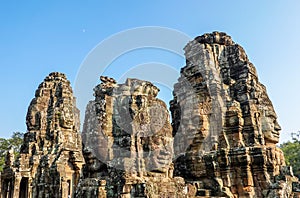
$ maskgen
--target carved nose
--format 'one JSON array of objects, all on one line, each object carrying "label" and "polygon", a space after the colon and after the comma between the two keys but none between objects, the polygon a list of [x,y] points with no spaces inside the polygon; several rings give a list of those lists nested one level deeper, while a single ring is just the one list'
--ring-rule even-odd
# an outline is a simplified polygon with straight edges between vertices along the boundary
[{"label": "carved nose", "polygon": [[281,130],[281,126],[279,125],[277,121],[275,121],[274,128],[276,131],[280,131]]}]

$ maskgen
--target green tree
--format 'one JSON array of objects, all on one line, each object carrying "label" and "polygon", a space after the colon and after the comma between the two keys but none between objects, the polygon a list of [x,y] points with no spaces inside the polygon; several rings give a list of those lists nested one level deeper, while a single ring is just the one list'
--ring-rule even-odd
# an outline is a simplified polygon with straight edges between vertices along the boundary
[{"label": "green tree", "polygon": [[288,166],[292,166],[295,177],[296,175],[299,179],[300,177],[300,131],[296,132],[298,133],[292,133],[292,141],[289,141],[282,144],[280,146],[284,153],[285,157],[286,163]]},{"label": "green tree", "polygon": [[23,142],[23,138],[24,134],[20,132],[14,132],[10,139],[8,139],[9,145],[11,147],[14,149],[15,153],[16,155],[16,153],[19,154],[20,150],[20,148]]},{"label": "green tree", "polygon": [[2,171],[5,161],[5,157],[6,151],[7,151],[9,147],[9,143],[7,139],[3,138],[0,138],[0,171]]},{"label": "green tree", "polygon": [[5,163],[5,158],[7,151],[11,148],[13,148],[15,152],[15,156],[18,156],[20,151],[20,148],[23,142],[23,136],[24,134],[20,132],[14,132],[11,137],[11,138],[6,139],[4,138],[0,138],[0,171],[2,171]]}]

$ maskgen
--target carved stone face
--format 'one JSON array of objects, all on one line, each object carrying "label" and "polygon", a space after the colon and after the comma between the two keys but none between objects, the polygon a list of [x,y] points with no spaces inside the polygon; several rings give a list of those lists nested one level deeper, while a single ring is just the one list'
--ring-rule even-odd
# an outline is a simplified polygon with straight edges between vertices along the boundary
[{"label": "carved stone face", "polygon": [[262,129],[263,135],[264,133],[265,142],[268,143],[273,143],[275,144],[279,142],[279,137],[281,128],[277,121],[277,117],[275,112],[273,110],[269,109],[267,110],[265,110],[263,115],[261,119]]},{"label": "carved stone face", "polygon": [[207,137],[209,130],[209,125],[208,116],[206,115],[201,115],[199,110],[193,109],[194,110],[190,111],[183,112],[180,123],[180,131],[184,134],[189,135],[187,136],[193,135],[198,136],[204,139]]},{"label": "carved stone face", "polygon": [[67,105],[68,106],[64,106],[61,112],[60,119],[60,123],[61,127],[69,129],[74,125],[74,117],[72,109],[72,107]]},{"label": "carved stone face", "polygon": [[161,102],[157,102],[148,107],[149,111],[150,121],[150,125],[149,127],[150,131],[148,131],[149,143],[148,148],[149,146],[149,160],[147,164],[147,170],[154,172],[166,173],[168,170],[172,161],[173,151],[173,142],[172,133],[170,129],[171,126],[168,126],[168,113],[166,109]]},{"label": "carved stone face", "polygon": [[27,120],[26,122],[28,129],[39,129],[40,127],[40,113],[36,107],[35,105],[31,105],[29,111],[27,115]]},{"label": "carved stone face", "polygon": [[162,173],[167,171],[169,166],[172,161],[173,148],[172,150],[173,141],[165,137],[159,136],[152,136],[150,139],[149,145],[150,149],[150,158],[147,169],[151,171],[161,172]]}]

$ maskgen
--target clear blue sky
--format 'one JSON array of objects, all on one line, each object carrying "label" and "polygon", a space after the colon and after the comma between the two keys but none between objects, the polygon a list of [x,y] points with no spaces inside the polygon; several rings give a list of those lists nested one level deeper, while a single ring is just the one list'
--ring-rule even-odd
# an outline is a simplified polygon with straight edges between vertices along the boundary
[{"label": "clear blue sky", "polygon": [[[299,110],[300,60],[300,1],[296,0],[286,1],[272,0],[253,0],[209,1],[195,0],[191,1],[163,0],[142,1],[138,0],[126,1],[74,1],[11,1],[1,1],[0,6],[0,58],[1,71],[0,86],[1,91],[0,104],[0,137],[8,137],[15,131],[26,132],[25,119],[28,106],[39,83],[52,71],[58,71],[66,73],[73,86],[80,66],[87,54],[100,42],[110,36],[124,30],[142,26],[161,26],[176,29],[192,37],[213,31],[225,31],[238,43],[244,47],[250,59],[258,70],[260,81],[267,86],[268,93],[275,107],[282,129],[281,142],[288,138],[290,132],[300,130]],[[163,62],[164,56],[168,64],[177,64],[177,68],[184,65],[184,61],[167,53],[158,54],[150,50],[144,53],[140,52],[142,56],[131,54],[124,60],[128,64],[136,65],[151,61],[156,62]],[[122,61],[116,61],[121,68]],[[83,114],[84,109],[80,109]]]}]

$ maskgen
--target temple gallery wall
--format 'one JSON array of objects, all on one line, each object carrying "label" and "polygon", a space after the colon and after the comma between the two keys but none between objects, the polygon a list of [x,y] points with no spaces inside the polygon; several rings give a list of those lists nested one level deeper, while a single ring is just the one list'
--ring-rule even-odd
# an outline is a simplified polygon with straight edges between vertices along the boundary
[{"label": "temple gallery wall", "polygon": [[281,128],[277,121],[277,116],[264,85],[260,83],[254,65],[249,61],[244,49],[233,41],[226,33],[214,32],[197,37],[185,46],[186,65],[182,67],[178,81],[174,86],[173,95],[169,110],[164,102],[156,97],[159,90],[153,83],[142,80],[129,78],[121,85],[110,77],[100,76],[101,83],[94,87],[94,99],[87,104],[82,132],[80,129],[79,113],[70,83],[64,74],[56,72],[50,73],[38,87],[28,109],[26,120],[27,129],[19,156],[15,158],[13,150],[7,152],[5,166],[0,179],[1,198],[67,198],[71,197],[86,198],[119,197],[123,198],[136,197],[165,198],[170,197],[189,198],[196,197],[295,198],[300,197],[300,183],[293,173],[291,168],[286,166],[283,153],[276,145],[279,140]]}]

